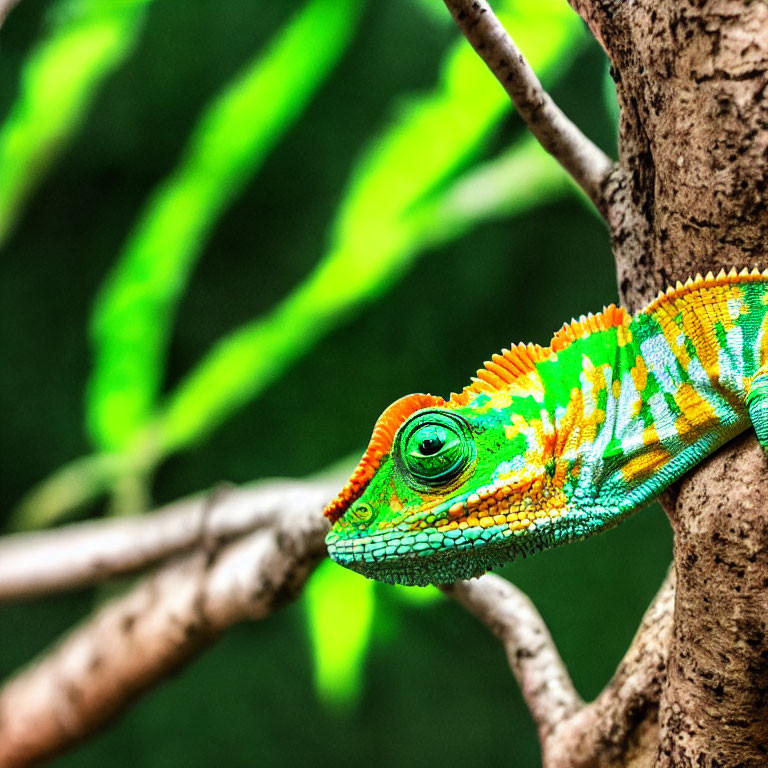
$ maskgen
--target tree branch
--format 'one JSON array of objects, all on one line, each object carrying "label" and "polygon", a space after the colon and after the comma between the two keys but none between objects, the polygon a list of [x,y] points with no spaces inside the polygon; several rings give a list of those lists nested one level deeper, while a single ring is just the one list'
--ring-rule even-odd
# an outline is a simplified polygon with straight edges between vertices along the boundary
[{"label": "tree branch", "polygon": [[485,0],[444,0],[454,20],[475,50],[503,86],[533,134],[545,149],[557,159],[587,195],[604,219],[608,220],[608,200],[603,190],[614,163],[570,121],[546,92],[528,63]]},{"label": "tree branch", "polygon": [[149,515],[83,522],[52,530],[11,535],[0,539],[0,601],[24,598],[96,584],[113,577],[142,570],[172,556],[199,546],[215,547],[260,527],[271,525],[283,510],[301,506],[308,487],[316,489],[319,494],[330,497],[342,480],[335,478],[310,485],[289,481],[275,481],[239,488],[222,487],[210,493],[182,500]]},{"label": "tree branch", "polygon": [[572,8],[585,22],[593,35],[603,48],[607,51],[605,39],[606,33],[610,36],[615,35],[615,31],[609,28],[616,23],[617,10],[621,0],[568,0]]},{"label": "tree branch", "polygon": [[613,677],[594,702],[586,706],[556,727],[548,740],[542,742],[546,764],[563,768],[586,768],[597,764],[623,766],[650,765],[655,754],[658,738],[658,711],[662,688],[665,679],[674,608],[675,572],[672,566],[653,602],[646,612],[631,645]]},{"label": "tree branch", "polygon": [[10,13],[18,2],[20,0],[0,0],[0,27],[1,27]]},{"label": "tree branch", "polygon": [[[324,554],[323,539],[327,526],[319,513],[337,484],[335,480],[323,483],[274,482],[243,489],[226,490],[176,503],[153,515],[134,519],[91,522],[42,533],[15,535],[0,544],[0,593],[6,596],[30,595],[45,589],[79,586],[140,568],[197,546],[197,551],[171,563],[123,597],[109,604],[39,661],[0,690],[0,766],[18,766],[63,751],[128,706],[142,691],[158,682],[211,642],[222,630],[241,619],[265,617],[299,590],[310,571]],[[538,729],[548,766],[588,766],[599,755],[615,758],[617,766],[647,745],[643,739],[656,725],[656,713],[665,664],[675,585],[671,574],[644,619],[631,648],[610,683],[594,703],[583,706],[540,615],[525,594],[495,575],[443,588],[495,632],[504,645],[510,663]]]},{"label": "tree branch", "polygon": [[544,743],[557,725],[574,714],[583,706],[544,622],[534,605],[524,593],[499,576],[485,575],[476,580],[458,582],[443,589],[486,625],[504,645],[510,666],[520,686],[524,698],[539,731],[540,740]]},{"label": "tree branch", "polygon": [[671,569],[644,617],[631,646],[612,679],[594,702],[585,706],[576,691],[543,620],[530,600],[515,587],[498,576],[486,575],[477,580],[460,582],[442,588],[488,626],[503,644],[512,670],[538,729],[543,752],[543,765],[555,768],[587,768],[594,765],[617,766],[646,765],[655,753],[658,734],[658,707],[665,674],[674,608],[675,571]]},{"label": "tree branch", "polygon": [[296,595],[313,568],[325,554],[324,538],[328,525],[321,512],[330,495],[325,484],[295,484],[273,524],[226,544],[216,541],[169,564],[122,597],[107,604],[42,658],[17,675],[0,690],[0,767],[5,768],[28,765],[70,747],[127,707],[141,692],[162,680],[234,623],[244,619],[262,619]]},{"label": "tree branch", "polygon": [[[14,768],[54,755],[77,743],[130,705],[135,698],[189,660],[235,621],[265,618],[301,589],[310,572],[325,554],[324,539],[328,524],[320,513],[339,481],[333,479],[311,483],[278,481],[241,489],[228,489],[182,501],[142,518],[85,523],[43,533],[14,535],[0,545],[0,589],[5,596],[26,596],[48,589],[80,586],[177,556],[122,597],[108,603],[43,657],[0,689],[0,768]],[[489,627],[501,641],[541,737],[548,765],[585,766],[604,747],[609,734],[616,744],[634,737],[639,713],[646,713],[657,704],[674,587],[669,582],[646,616],[633,645],[609,686],[591,706],[583,706],[541,617],[527,596],[498,576],[488,576],[443,588]]]}]

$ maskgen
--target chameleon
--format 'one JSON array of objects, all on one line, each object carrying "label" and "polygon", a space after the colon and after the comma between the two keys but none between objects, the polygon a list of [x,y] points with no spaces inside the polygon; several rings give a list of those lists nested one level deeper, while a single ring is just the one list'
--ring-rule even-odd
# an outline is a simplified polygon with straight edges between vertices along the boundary
[{"label": "chameleon", "polygon": [[733,271],[694,277],[667,289],[634,316],[615,304],[561,326],[547,347],[521,343],[492,356],[463,390],[445,399],[427,394],[409,394],[390,405],[376,422],[369,445],[346,485],[324,511],[332,526],[325,543],[333,560],[370,578],[409,585],[441,584],[474,577],[516,558],[584,538],[612,527],[656,497],[667,487],[733,437],[752,426],[762,447],[768,451],[768,271]]}]

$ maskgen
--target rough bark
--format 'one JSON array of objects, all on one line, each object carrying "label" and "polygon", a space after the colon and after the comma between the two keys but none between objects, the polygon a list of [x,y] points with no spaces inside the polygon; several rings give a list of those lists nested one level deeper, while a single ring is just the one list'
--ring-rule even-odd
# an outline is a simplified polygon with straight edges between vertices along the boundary
[{"label": "rough bark", "polygon": [[[768,4],[756,1],[716,0],[572,0],[609,55],[621,110],[619,163],[609,182],[609,217],[621,297],[635,311],[668,283],[722,267],[767,267],[768,212],[765,205],[768,146]],[[766,461],[751,435],[727,447],[665,496],[665,506],[673,526],[678,583],[667,679],[660,702],[657,765],[768,765],[768,643],[765,636],[768,578]]]},{"label": "rough bark", "polygon": [[574,2],[602,43],[610,59],[621,111],[619,167],[615,174],[615,216],[611,224],[622,298],[633,311],[652,298],[656,291],[675,280],[723,267],[765,267],[765,244],[768,233],[765,166],[768,149],[768,104],[765,91],[768,80],[768,7],[764,2],[729,0],[641,0],[633,3],[607,2]]},{"label": "rough bark", "polygon": [[765,624],[768,617],[768,495],[765,491],[768,463],[753,437],[747,435],[727,447],[680,483],[668,512],[674,528],[674,547],[678,587],[666,685],[660,705],[659,765],[765,766],[768,762],[768,641]]}]

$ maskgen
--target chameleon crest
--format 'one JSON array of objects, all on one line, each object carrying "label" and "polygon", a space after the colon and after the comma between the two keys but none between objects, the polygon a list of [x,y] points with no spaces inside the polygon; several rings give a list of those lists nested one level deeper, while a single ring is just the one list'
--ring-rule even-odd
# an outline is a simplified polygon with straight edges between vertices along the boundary
[{"label": "chameleon crest", "polygon": [[768,272],[731,272],[677,283],[634,317],[615,305],[562,326],[547,347],[520,344],[492,357],[463,391],[447,399],[421,394],[408,395],[392,404],[378,419],[368,448],[347,485],[325,511],[334,525],[326,540],[331,558],[374,579],[407,584],[445,583],[478,575],[517,557],[585,537],[612,526],[650,500],[714,450],[753,423],[762,444],[768,445],[768,340],[766,333]]}]

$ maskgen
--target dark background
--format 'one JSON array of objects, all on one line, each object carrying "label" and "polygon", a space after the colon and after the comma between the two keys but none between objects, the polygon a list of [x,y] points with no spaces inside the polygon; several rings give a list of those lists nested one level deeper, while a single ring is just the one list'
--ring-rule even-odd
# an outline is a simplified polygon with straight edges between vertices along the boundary
[{"label": "dark background", "polygon": [[[135,51],[98,92],[84,125],[34,194],[0,259],[0,304],[2,311],[0,398],[2,500],[6,513],[34,483],[91,448],[84,428],[83,389],[91,365],[86,328],[94,294],[114,260],[149,190],[171,170],[200,109],[287,18],[297,3],[255,3],[244,0],[155,1]],[[537,735],[499,646],[468,614],[447,600],[426,606],[405,605],[381,584],[362,698],[351,711],[335,712],[316,699],[301,599],[262,623],[240,625],[178,675],[150,693],[105,732],[54,764],[58,766],[132,766],[467,765],[538,765]],[[392,400],[412,390],[443,394],[458,390],[489,354],[517,340],[546,342],[563,321],[616,300],[615,276],[607,232],[576,195],[520,217],[483,225],[445,248],[428,253],[384,296],[322,341],[281,379],[200,445],[164,463],[152,489],[156,503],[169,501],[227,479],[238,483],[269,476],[306,476],[364,448],[376,415]],[[289,130],[246,190],[220,219],[182,303],[171,350],[169,389],[224,332],[268,309],[307,274],[322,252],[326,230],[355,159],[404,94],[431,88],[442,52],[456,34],[411,0],[370,2],[354,43],[297,124]],[[512,565],[504,573],[528,593],[544,614],[581,694],[590,699],[605,685],[627,646],[670,561],[670,534],[661,510],[653,506],[607,534]],[[91,591],[0,608],[0,670],[4,677],[36,655],[94,607]],[[573,60],[552,95],[589,136],[613,153],[615,128],[603,101],[604,56],[595,43]],[[22,0],[1,31],[0,117],[14,100],[22,59],[40,34],[47,2]],[[523,129],[511,116],[494,136],[487,153],[505,146]]]}]

